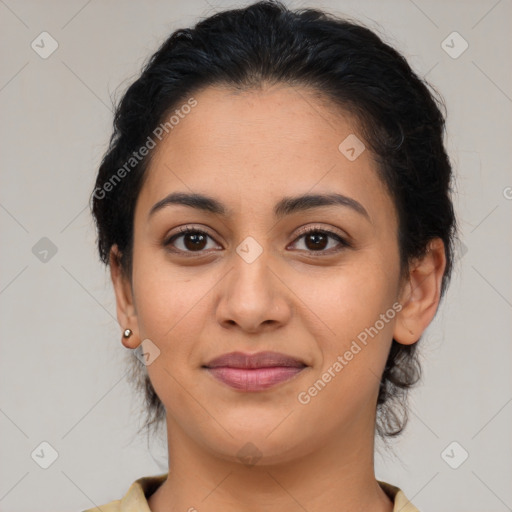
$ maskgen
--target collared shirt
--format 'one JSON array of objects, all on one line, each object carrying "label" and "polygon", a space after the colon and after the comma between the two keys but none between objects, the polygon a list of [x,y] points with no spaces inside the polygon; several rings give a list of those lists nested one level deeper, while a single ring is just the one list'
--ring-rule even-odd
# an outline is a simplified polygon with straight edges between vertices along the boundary
[{"label": "collared shirt", "polygon": [[[121,499],[115,500],[101,506],[88,509],[82,512],[151,512],[147,500],[167,478],[168,473],[158,475],[142,477],[133,482],[126,494]],[[379,481],[377,482],[394,503],[393,512],[419,512],[417,508],[407,499],[405,495],[399,488],[385,482]]]}]

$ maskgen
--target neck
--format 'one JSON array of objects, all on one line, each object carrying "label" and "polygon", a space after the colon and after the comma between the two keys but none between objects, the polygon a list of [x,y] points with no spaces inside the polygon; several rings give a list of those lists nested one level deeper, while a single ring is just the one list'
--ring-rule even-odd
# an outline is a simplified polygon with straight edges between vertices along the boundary
[{"label": "neck", "polygon": [[304,510],[309,512],[332,511],[357,512],[370,509],[376,512],[392,512],[393,504],[376,481],[374,473],[374,422],[366,421],[366,428],[361,429],[361,424],[353,425],[354,432],[344,432],[343,436],[337,435],[333,441],[315,447],[309,452],[273,463],[266,463],[264,457],[252,465],[208,451],[196,443],[171,418],[167,418],[170,468],[168,478],[148,500],[152,512],[196,511],[205,512],[223,511],[232,512],[243,510],[247,512],[282,512]]}]

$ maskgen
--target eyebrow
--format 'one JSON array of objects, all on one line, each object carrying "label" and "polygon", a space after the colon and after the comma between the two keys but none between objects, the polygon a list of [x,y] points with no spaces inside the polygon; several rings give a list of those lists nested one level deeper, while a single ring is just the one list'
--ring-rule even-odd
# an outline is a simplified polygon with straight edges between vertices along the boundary
[{"label": "eyebrow", "polygon": [[[334,205],[347,207],[360,214],[371,222],[370,216],[365,208],[356,200],[347,196],[336,193],[329,194],[308,194],[292,197],[284,197],[274,206],[274,216],[278,219],[294,213],[309,210],[315,208]],[[168,195],[154,205],[148,214],[148,218],[165,207],[171,205],[181,205],[190,207],[218,215],[223,217],[227,217],[233,214],[233,210],[229,209],[219,201],[212,197],[197,193],[191,193],[175,192]]]}]

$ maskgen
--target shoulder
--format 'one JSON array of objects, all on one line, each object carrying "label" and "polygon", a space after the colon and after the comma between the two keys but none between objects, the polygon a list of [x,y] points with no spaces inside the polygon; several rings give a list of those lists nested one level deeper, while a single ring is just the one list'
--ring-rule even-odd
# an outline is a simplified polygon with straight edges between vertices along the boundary
[{"label": "shoulder", "polygon": [[83,511],[81,512],[120,512],[121,510],[120,506],[121,500],[119,499],[115,500],[103,505],[94,507]]},{"label": "shoulder", "polygon": [[420,512],[411,502],[400,488],[390,484],[382,481],[378,481],[380,486],[392,500],[394,505],[393,512]]},{"label": "shoulder", "polygon": [[[148,505],[148,499],[167,478],[168,473],[158,475],[142,477],[133,482],[126,493],[122,498],[111,501],[105,504],[82,511],[83,512],[151,512]],[[401,489],[388,483],[381,481],[377,481],[381,487],[391,499],[394,504],[393,512],[420,512],[408,499]]]},{"label": "shoulder", "polygon": [[158,475],[142,477],[133,482],[126,493],[122,498],[114,500],[100,506],[96,506],[91,508],[81,512],[151,512],[149,508],[147,500],[151,494],[153,494],[160,485],[166,480],[168,473]]}]

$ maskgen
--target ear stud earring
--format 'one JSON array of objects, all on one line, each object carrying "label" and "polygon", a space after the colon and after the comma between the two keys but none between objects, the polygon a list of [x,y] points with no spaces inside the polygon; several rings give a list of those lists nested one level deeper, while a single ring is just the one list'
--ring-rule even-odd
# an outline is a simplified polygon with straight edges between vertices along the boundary
[{"label": "ear stud earring", "polygon": [[131,329],[125,329],[125,331],[123,333],[123,337],[125,338],[129,338],[133,333]]}]

